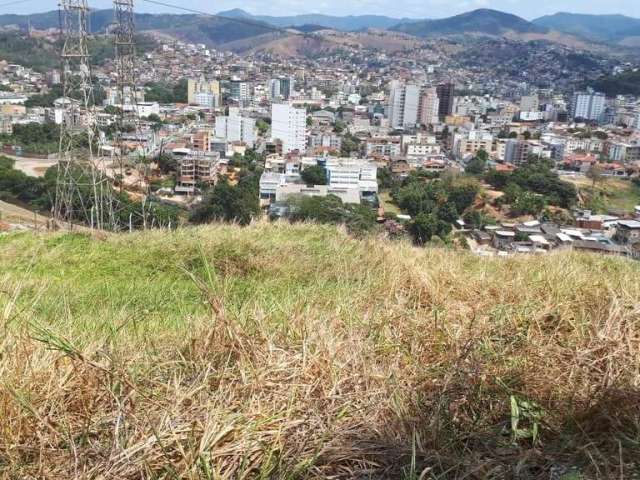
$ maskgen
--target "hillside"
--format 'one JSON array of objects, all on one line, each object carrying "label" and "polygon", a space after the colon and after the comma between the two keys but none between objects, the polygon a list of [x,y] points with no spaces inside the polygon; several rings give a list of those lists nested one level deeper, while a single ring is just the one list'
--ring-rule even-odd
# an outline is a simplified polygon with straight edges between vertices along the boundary
[{"label": "hillside", "polygon": [[424,20],[394,26],[393,30],[399,31],[409,34],[424,37],[439,35],[446,35],[472,33],[478,33],[492,35],[502,35],[508,32],[529,33],[546,33],[548,29],[533,24],[515,15],[489,9],[480,9],[443,19],[433,20]]},{"label": "hillside", "polygon": [[639,370],[640,264],[617,259],[561,252],[539,257],[481,259],[462,252],[417,248],[384,240],[354,240],[331,227],[257,224],[249,227],[217,226],[177,231],[95,236],[23,233],[0,236],[0,419],[0,478],[216,478],[333,479],[629,478],[640,453]]},{"label": "hillside", "polygon": [[227,11],[221,12],[218,15],[231,18],[238,18],[264,22],[279,27],[287,27],[291,26],[298,27],[306,25],[316,25],[321,27],[343,31],[357,31],[371,28],[376,29],[386,29],[399,24],[415,21],[411,19],[402,19],[376,15],[336,16],[317,14],[309,14],[290,16],[275,16],[253,15],[241,9],[235,9]]},{"label": "hillside", "polygon": [[640,95],[640,70],[635,71],[629,71],[614,75],[607,75],[592,82],[588,85],[599,91],[603,92],[612,97],[618,95]]},{"label": "hillside", "polygon": [[622,15],[599,15],[577,14],[562,12],[552,15],[544,16],[534,20],[533,23],[540,26],[595,41],[627,44],[630,39],[636,38],[640,39],[640,19],[629,17]]}]

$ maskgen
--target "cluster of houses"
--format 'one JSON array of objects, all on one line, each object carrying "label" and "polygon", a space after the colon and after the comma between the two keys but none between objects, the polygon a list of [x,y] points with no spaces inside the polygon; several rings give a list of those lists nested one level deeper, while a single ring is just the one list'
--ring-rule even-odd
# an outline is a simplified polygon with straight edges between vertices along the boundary
[{"label": "cluster of houses", "polygon": [[[517,253],[544,253],[552,249],[563,248],[640,258],[640,205],[635,210],[635,217],[626,219],[607,215],[594,215],[587,211],[579,212],[575,225],[570,226],[541,222],[536,220],[520,223],[503,222],[496,225],[487,225],[482,229],[464,229],[468,236],[470,246],[475,253],[485,256],[497,255],[502,256]],[[460,221],[460,228],[465,228],[464,222]]]}]

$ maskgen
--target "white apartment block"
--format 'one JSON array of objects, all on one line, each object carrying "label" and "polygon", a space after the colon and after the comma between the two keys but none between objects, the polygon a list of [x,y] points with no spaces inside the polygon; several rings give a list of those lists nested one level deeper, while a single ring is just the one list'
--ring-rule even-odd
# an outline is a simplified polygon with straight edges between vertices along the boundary
[{"label": "white apartment block", "polygon": [[590,92],[578,92],[574,93],[571,105],[571,114],[572,118],[596,121],[600,121],[603,117],[605,110],[605,94],[594,92]]},{"label": "white apartment block", "polygon": [[418,111],[420,96],[420,87],[412,84],[403,85],[399,81],[393,80],[390,85],[389,108],[389,117],[392,128],[397,129],[411,128],[415,127],[418,122]]},{"label": "white apartment block", "polygon": [[303,152],[306,150],[306,109],[302,108],[297,108],[287,103],[281,104],[272,104],[272,113],[271,136],[272,140],[278,140],[282,141],[283,153],[290,153],[294,151]]},{"label": "white apartment block", "polygon": [[257,138],[256,119],[241,116],[239,108],[229,107],[229,116],[216,116],[215,136],[229,142],[242,142],[252,149]]}]

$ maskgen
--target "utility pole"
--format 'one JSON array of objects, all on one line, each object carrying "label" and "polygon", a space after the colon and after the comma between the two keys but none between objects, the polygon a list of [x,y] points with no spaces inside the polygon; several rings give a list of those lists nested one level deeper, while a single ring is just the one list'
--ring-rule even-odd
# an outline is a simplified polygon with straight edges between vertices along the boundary
[{"label": "utility pole", "polygon": [[60,137],[58,159],[58,171],[53,215],[59,226],[77,220],[89,222],[93,210],[96,229],[116,229],[111,182],[107,175],[100,156],[96,157],[94,153],[97,140],[97,133],[88,41],[89,34],[87,27],[89,8],[86,0],[61,0],[59,7],[60,29],[63,44],[60,56],[61,62],[61,78],[63,89],[62,105],[63,113],[60,129]]}]

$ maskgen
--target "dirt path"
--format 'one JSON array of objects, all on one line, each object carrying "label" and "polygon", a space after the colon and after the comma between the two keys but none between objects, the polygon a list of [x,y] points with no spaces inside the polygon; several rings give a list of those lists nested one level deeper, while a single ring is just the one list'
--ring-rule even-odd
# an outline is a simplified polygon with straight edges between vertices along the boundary
[{"label": "dirt path", "polygon": [[15,164],[14,168],[30,176],[43,177],[47,169],[57,163],[57,159],[46,159],[17,156],[1,154],[15,160]]}]

